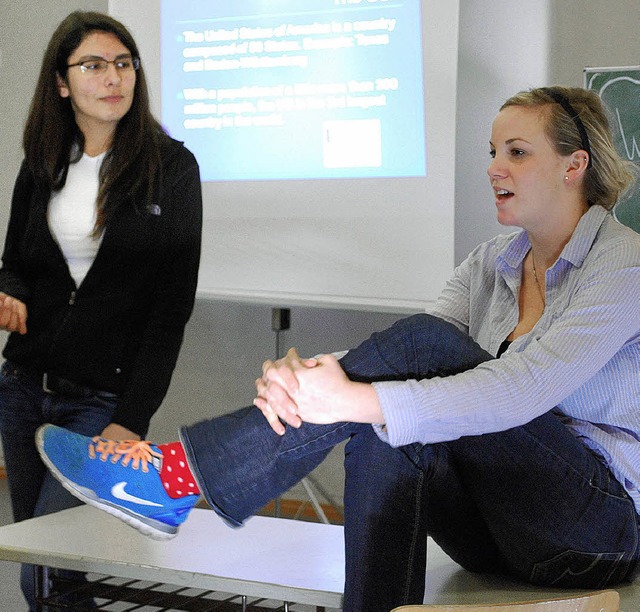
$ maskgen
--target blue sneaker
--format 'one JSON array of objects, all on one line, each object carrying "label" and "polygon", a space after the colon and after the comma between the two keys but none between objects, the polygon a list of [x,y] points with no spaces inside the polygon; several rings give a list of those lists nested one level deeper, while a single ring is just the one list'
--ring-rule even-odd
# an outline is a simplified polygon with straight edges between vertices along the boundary
[{"label": "blue sneaker", "polygon": [[159,475],[162,462],[162,454],[158,447],[145,442],[108,440],[98,437],[90,438],[53,425],[48,424],[39,428],[36,434],[36,445],[45,464],[66,489],[77,498],[122,520],[142,533],[158,540],[166,540],[175,536],[180,526],[200,497],[194,494],[176,499],[171,498],[165,491]]}]

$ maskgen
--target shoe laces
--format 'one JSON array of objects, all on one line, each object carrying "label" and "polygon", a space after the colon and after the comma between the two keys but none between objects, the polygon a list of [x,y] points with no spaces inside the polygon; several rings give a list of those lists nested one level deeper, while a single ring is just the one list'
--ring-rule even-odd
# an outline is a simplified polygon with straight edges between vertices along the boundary
[{"label": "shoe laces", "polygon": [[109,440],[96,436],[91,441],[89,445],[89,455],[93,460],[99,455],[100,460],[105,461],[109,460],[114,464],[121,461],[123,467],[127,467],[131,463],[131,467],[136,470],[142,466],[142,472],[148,472],[148,464],[152,462],[154,457],[161,460],[163,456],[161,452],[156,451],[152,449],[148,441],[127,440],[121,441],[113,440]]}]

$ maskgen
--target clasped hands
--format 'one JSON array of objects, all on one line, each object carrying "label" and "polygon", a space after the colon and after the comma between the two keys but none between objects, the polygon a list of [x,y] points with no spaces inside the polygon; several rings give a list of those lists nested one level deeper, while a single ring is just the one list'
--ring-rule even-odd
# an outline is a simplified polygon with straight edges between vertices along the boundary
[{"label": "clasped hands", "polygon": [[330,354],[304,359],[299,356],[295,348],[291,348],[285,357],[276,361],[268,360],[263,363],[261,376],[256,381],[257,396],[254,401],[254,405],[259,408],[274,431],[280,435],[284,435],[287,425],[297,428],[305,422],[319,424],[326,424],[344,421],[382,423],[382,416],[375,391],[370,384],[351,381],[342,369],[337,359]]}]

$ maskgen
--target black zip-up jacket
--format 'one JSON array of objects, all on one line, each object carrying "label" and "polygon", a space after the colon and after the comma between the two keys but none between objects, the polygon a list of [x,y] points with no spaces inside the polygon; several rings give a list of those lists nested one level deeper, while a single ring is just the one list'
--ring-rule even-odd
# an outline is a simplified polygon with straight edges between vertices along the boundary
[{"label": "black zip-up jacket", "polygon": [[125,197],[110,218],[94,262],[80,286],[76,288],[63,255],[48,226],[47,213],[50,191],[38,186],[23,162],[14,188],[10,218],[0,272],[0,290],[25,302],[27,307],[27,335],[11,333],[3,353],[4,357],[16,365],[35,372],[49,372],[95,389],[116,393],[119,397],[113,421],[141,435],[145,434],[152,416],[164,399],[182,342],[185,326],[193,309],[200,256],[202,217],[202,204],[199,168],[193,155],[180,143],[167,137],[163,143],[163,176],[156,203],[142,210]]}]

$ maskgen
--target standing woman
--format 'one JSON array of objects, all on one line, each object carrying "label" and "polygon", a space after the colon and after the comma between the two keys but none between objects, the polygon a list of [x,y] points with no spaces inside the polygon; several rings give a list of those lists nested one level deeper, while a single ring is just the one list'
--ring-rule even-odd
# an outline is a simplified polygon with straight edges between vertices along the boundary
[{"label": "standing woman", "polygon": [[[47,47],[24,131],[24,160],[15,185],[0,275],[0,328],[11,332],[3,354],[6,360],[0,374],[0,428],[15,521],[19,521],[75,505],[75,501],[48,474],[34,446],[34,432],[40,424],[52,421],[73,431],[116,439],[143,437],[168,388],[194,301],[200,252],[202,204],[198,164],[185,146],[166,135],[151,113],[144,71],[134,39],[121,23],[104,14],[78,11],[69,15],[56,29]],[[33,570],[25,565],[21,581],[25,596],[33,608]]]}]

